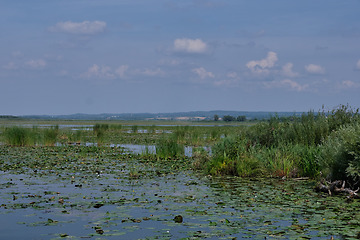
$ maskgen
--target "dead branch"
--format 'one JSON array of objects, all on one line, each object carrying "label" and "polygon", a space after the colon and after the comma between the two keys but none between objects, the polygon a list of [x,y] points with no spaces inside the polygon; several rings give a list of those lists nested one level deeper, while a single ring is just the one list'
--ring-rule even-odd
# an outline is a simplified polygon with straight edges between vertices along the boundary
[{"label": "dead branch", "polygon": [[329,182],[324,182],[326,183],[319,182],[317,186],[316,185],[315,190],[319,192],[323,192],[327,193],[331,196],[333,194],[345,194],[349,195],[346,197],[351,198],[356,198],[356,199],[360,198],[360,195],[358,195],[359,187],[357,190],[353,190],[349,188],[345,188],[346,183],[347,182],[338,180],[339,181]]}]

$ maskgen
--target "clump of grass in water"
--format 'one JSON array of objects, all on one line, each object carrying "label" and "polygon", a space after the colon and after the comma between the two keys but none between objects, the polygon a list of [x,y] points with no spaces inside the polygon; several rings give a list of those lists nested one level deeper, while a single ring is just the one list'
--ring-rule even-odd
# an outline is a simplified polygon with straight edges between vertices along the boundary
[{"label": "clump of grass in water", "polygon": [[129,165],[129,178],[132,179],[139,179],[141,175],[139,169],[138,169],[139,167],[135,165],[131,165],[130,167]]},{"label": "clump of grass in water", "polygon": [[83,141],[84,137],[85,135],[86,137],[86,132],[83,130],[77,130],[74,132],[68,133],[67,135],[63,135],[59,138],[64,142],[72,143],[76,143],[80,144]]},{"label": "clump of grass in water", "polygon": [[138,131],[138,126],[137,125],[133,125],[131,128],[133,133],[137,133]]},{"label": "clump of grass in water", "polygon": [[6,128],[4,132],[5,140],[6,144],[14,146],[30,146],[38,144],[44,144],[48,146],[53,146],[57,142],[57,138],[59,133],[59,129],[58,126],[52,126],[51,128],[41,129],[34,127],[32,129],[23,127],[13,126],[15,127]]},{"label": "clump of grass in water", "polygon": [[105,132],[109,129],[109,125],[107,124],[95,124],[93,128],[93,131],[95,134],[98,145],[101,145],[104,141]]},{"label": "clump of grass in water", "polygon": [[164,135],[158,142],[156,145],[156,155],[161,158],[176,158],[183,157],[184,155],[184,146],[180,144],[178,144],[177,139],[172,136],[168,137],[164,137]]},{"label": "clump of grass in water", "polygon": [[51,126],[50,128],[44,129],[43,135],[44,137],[44,144],[48,146],[54,146],[56,143],[58,139],[57,140],[59,133],[59,126],[57,125],[55,126]]}]

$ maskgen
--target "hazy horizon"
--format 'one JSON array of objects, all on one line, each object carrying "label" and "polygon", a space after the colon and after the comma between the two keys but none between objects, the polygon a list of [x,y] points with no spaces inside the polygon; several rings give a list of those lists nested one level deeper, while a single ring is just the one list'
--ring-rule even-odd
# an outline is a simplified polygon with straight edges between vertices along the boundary
[{"label": "hazy horizon", "polygon": [[2,1],[0,11],[1,26],[0,51],[0,115],[65,115],[79,113],[89,114],[112,113],[161,113],[199,111],[210,111],[217,109],[236,111],[295,112],[319,111],[324,104],[326,111],[342,104],[360,108],[360,15],[360,0],[321,0],[317,1],[257,0],[252,1],[240,0],[185,0],[181,1],[163,0],[118,1],[114,0],[75,0],[31,1],[19,0],[15,1]]}]

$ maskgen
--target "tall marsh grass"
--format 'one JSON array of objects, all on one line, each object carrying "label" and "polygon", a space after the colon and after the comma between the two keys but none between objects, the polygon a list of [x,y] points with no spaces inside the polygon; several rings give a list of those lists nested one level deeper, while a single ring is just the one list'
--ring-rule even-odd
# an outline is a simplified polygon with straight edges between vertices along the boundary
[{"label": "tall marsh grass", "polygon": [[208,173],[218,175],[229,175],[248,176],[266,173],[271,176],[280,177],[290,177],[303,176],[315,178],[322,174],[332,179],[346,179],[360,182],[360,123],[359,110],[354,110],[348,106],[341,106],[328,113],[322,112],[315,113],[311,111],[298,117],[294,116],[289,118],[272,117],[267,121],[261,122],[244,130],[238,134],[233,134],[220,140],[213,148],[213,154],[206,164]]},{"label": "tall marsh grass", "polygon": [[44,145],[51,146],[55,145],[58,140],[59,128],[58,126],[53,126],[49,128],[41,129],[37,127],[29,128],[22,127],[16,126],[5,128],[4,133],[5,143],[12,146],[23,146]]},{"label": "tall marsh grass", "polygon": [[176,158],[183,157],[184,155],[184,147],[183,145],[178,143],[176,138],[172,137],[164,136],[157,142],[156,147],[156,155],[161,158]]},{"label": "tall marsh grass", "polygon": [[212,148],[213,155],[206,165],[208,173],[214,175],[233,175],[237,176],[246,177],[255,176],[261,173],[264,169],[260,161],[251,154],[252,150],[248,144],[247,145],[247,140],[240,137],[233,136],[229,136],[222,139]]},{"label": "tall marsh grass", "polygon": [[107,124],[95,124],[93,127],[93,131],[96,137],[96,141],[98,145],[101,145],[104,141],[105,134],[109,129],[109,125]]},{"label": "tall marsh grass", "polygon": [[59,130],[59,126],[57,124],[56,126],[52,126],[43,130],[43,143],[48,146],[54,146],[58,141]]},{"label": "tall marsh grass", "polygon": [[7,144],[13,146],[26,146],[31,144],[31,129],[24,128],[16,126],[13,127],[5,128],[4,132],[5,142]]}]

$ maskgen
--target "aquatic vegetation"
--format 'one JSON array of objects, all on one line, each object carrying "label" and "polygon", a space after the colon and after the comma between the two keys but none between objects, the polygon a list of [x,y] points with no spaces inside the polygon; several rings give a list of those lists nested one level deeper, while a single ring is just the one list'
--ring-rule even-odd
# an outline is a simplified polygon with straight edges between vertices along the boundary
[{"label": "aquatic vegetation", "polygon": [[59,130],[59,126],[58,125],[56,126],[52,126],[49,128],[45,128],[43,131],[44,144],[48,146],[54,146],[58,141]]},{"label": "aquatic vegetation", "polygon": [[200,147],[193,149],[192,154],[192,158],[193,160],[192,165],[193,169],[200,170],[204,170],[204,166],[209,162],[210,158],[209,152],[207,152],[204,148]]},{"label": "aquatic vegetation", "polygon": [[268,170],[271,175],[271,176],[280,177],[298,177],[297,162],[300,160],[296,158],[298,157],[293,155],[285,149],[277,148],[269,148],[265,150],[264,149],[264,154],[263,156]]},{"label": "aquatic vegetation", "polygon": [[1,231],[0,238],[23,239],[24,237],[50,239],[65,238],[148,239],[172,239],[189,238],[193,239],[244,238],[281,238],[290,239],[311,238],[328,239],[355,238],[359,235],[360,216],[357,210],[360,206],[358,201],[348,202],[343,198],[329,197],[312,191],[313,182],[309,181],[228,177],[209,177],[191,171],[192,161],[188,159],[157,159],[124,154],[121,148],[99,147],[94,146],[32,147],[9,147],[2,144],[0,160],[0,219],[5,219],[2,226],[16,231]]},{"label": "aquatic vegetation", "polygon": [[20,127],[15,126],[13,127],[5,128],[4,133],[3,133],[5,137],[5,142],[10,145],[17,146],[22,146],[29,145],[30,143],[30,131],[31,130]]},{"label": "aquatic vegetation", "polygon": [[245,177],[256,176],[263,172],[263,166],[261,166],[261,162],[251,154],[253,149],[247,144],[247,140],[240,137],[230,136],[224,138],[217,144],[213,146],[212,151],[212,155],[211,159],[207,162],[207,170],[210,174],[221,175],[232,175]]},{"label": "aquatic vegetation", "polygon": [[138,131],[138,125],[135,125],[131,126],[131,128],[133,133],[137,133]]},{"label": "aquatic vegetation", "polygon": [[41,144],[50,145],[54,145],[59,140],[57,139],[59,132],[58,126],[51,126],[50,128],[40,129],[36,127],[30,128],[15,126],[11,127],[5,128],[4,133],[5,143],[14,146],[27,146]]},{"label": "aquatic vegetation", "polygon": [[164,136],[157,142],[156,147],[156,154],[158,157],[167,159],[168,158],[176,158],[183,157],[184,155],[184,146],[180,144],[178,144],[177,139],[176,139],[172,137]]},{"label": "aquatic vegetation", "polygon": [[109,129],[109,125],[107,124],[95,124],[93,128],[93,131],[96,137],[96,141],[98,145],[100,145],[104,142],[104,138],[105,132]]}]

